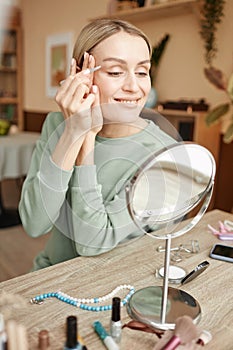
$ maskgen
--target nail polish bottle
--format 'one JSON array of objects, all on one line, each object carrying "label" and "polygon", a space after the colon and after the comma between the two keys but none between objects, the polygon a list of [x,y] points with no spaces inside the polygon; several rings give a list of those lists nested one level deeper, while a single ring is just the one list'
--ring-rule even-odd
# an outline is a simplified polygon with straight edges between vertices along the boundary
[{"label": "nail polish bottle", "polygon": [[78,336],[77,317],[75,316],[68,316],[66,320],[66,344],[65,342],[64,350],[81,350],[83,349],[83,345],[77,340],[78,338],[77,334]]},{"label": "nail polish bottle", "polygon": [[120,343],[121,339],[122,326],[120,314],[121,304],[121,299],[118,297],[114,297],[112,300],[112,312],[110,324],[110,333],[112,337],[118,345]]},{"label": "nail polish bottle", "polygon": [[38,349],[43,350],[49,350],[50,348],[49,336],[49,332],[46,330],[41,330],[38,334]]}]

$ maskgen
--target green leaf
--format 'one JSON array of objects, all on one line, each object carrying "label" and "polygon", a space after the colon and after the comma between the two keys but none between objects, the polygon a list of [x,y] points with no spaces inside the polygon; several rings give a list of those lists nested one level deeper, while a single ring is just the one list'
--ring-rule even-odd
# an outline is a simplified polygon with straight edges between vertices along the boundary
[{"label": "green leaf", "polygon": [[228,84],[227,90],[232,101],[233,101],[233,74],[232,74],[229,79]]},{"label": "green leaf", "polygon": [[226,143],[231,143],[233,140],[233,123],[231,123],[227,129],[224,135],[223,140]]},{"label": "green leaf", "polygon": [[224,74],[221,70],[216,68],[212,66],[209,67],[204,69],[204,73],[208,81],[212,84],[217,88],[225,91],[227,88],[227,80]]},{"label": "green leaf", "polygon": [[224,103],[226,104],[222,104],[216,107],[211,111],[207,114],[206,119],[205,119],[208,126],[209,126],[218,121],[220,117],[221,117],[229,111],[230,105],[229,103]]}]

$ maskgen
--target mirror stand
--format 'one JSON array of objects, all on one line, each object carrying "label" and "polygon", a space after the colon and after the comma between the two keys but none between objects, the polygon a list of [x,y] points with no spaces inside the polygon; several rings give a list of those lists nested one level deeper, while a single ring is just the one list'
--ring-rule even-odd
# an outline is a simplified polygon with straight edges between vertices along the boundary
[{"label": "mirror stand", "polygon": [[163,286],[154,286],[143,288],[135,292],[131,297],[128,306],[128,312],[131,317],[143,323],[147,324],[152,328],[161,330],[174,329],[176,319],[181,316],[186,315],[190,316],[195,324],[198,323],[201,317],[201,309],[199,303],[189,294],[181,290],[174,288],[168,287],[170,260],[171,236],[168,234],[165,245],[164,268]]},{"label": "mirror stand", "polygon": [[161,316],[160,318],[161,324],[164,324],[166,320],[166,312],[168,296],[168,283],[169,273],[170,259],[171,239],[171,235],[168,235],[168,236],[165,243],[165,249],[164,268],[163,286],[162,299],[161,312]]}]

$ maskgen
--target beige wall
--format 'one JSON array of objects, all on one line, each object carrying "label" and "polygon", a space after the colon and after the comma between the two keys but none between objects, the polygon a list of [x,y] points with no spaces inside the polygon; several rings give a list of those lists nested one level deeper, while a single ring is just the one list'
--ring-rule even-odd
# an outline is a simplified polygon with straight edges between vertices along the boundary
[{"label": "beige wall", "polygon": [[[23,13],[24,47],[24,108],[28,111],[43,111],[56,110],[57,106],[53,100],[46,97],[45,88],[45,42],[48,35],[67,32],[73,32],[74,40],[82,27],[90,18],[105,14],[108,0],[65,0],[42,0],[38,1],[32,0],[21,0]],[[224,94],[218,91],[208,83],[203,74],[203,69],[205,65],[203,43],[199,34],[199,17],[193,13],[159,18],[146,23],[140,22],[135,23],[146,32],[154,45],[166,32],[170,34],[171,38],[161,63],[156,82],[156,86],[160,100],[185,98],[190,99],[196,99],[205,98],[212,105],[226,99]],[[219,52],[214,65],[220,68],[229,76],[233,70],[233,0],[226,0],[225,20],[219,27],[217,36]]]}]

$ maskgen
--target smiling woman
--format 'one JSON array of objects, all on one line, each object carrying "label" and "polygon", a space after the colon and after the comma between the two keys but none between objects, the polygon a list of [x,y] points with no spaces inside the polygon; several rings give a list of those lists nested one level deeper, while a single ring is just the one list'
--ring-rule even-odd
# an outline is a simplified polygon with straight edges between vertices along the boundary
[{"label": "smiling woman", "polygon": [[[143,32],[131,24],[124,21],[107,19],[100,19],[90,23],[84,27],[76,41],[69,75],[59,88],[55,99],[62,112],[49,113],[44,124],[41,136],[34,153],[28,175],[24,183],[19,209],[23,226],[30,236],[39,236],[51,231],[51,236],[44,250],[35,259],[34,270],[49,266],[80,255],[91,256],[103,253],[142,234],[128,213],[125,195],[125,184],[130,180],[142,163],[152,152],[157,151],[175,142],[172,138],[157,127],[153,122],[141,117],[151,86],[149,72],[150,68],[151,48],[149,41]],[[97,71],[93,70],[97,66],[102,66]]]}]

